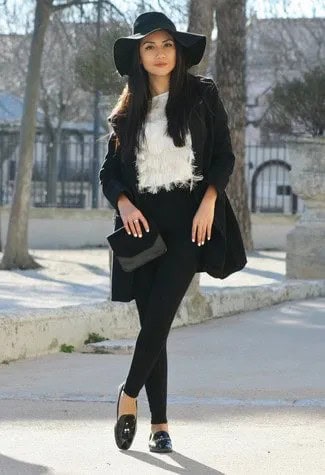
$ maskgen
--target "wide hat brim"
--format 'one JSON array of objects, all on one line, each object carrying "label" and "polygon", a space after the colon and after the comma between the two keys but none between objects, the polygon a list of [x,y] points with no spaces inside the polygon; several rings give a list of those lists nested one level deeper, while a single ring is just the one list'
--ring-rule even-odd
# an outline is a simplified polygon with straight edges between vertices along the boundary
[{"label": "wide hat brim", "polygon": [[116,68],[121,76],[129,75],[132,64],[132,58],[135,48],[138,47],[138,42],[144,37],[155,31],[162,30],[162,29],[168,31],[185,49],[185,54],[188,67],[198,64],[202,60],[206,45],[206,36],[196,33],[175,31],[165,27],[156,28],[144,34],[139,33],[124,37],[118,38],[115,42],[113,48],[113,55]]}]

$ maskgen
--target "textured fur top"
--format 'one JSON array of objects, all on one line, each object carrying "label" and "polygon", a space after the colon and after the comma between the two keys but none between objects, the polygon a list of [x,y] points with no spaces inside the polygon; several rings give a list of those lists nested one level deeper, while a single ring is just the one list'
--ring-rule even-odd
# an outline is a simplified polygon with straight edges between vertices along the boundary
[{"label": "textured fur top", "polygon": [[165,108],[168,97],[169,91],[152,97],[152,106],[148,113],[145,124],[145,141],[140,144],[140,150],[137,156],[136,166],[137,170],[138,188],[140,192],[145,191],[155,193],[163,189],[168,191],[176,187],[184,187],[188,186],[190,180],[190,190],[193,186],[193,182],[202,180],[203,176],[199,175],[195,175],[194,164],[194,154],[192,148],[191,133],[187,133],[185,146],[181,147],[176,147],[173,142],[172,138],[166,134],[167,122]]}]

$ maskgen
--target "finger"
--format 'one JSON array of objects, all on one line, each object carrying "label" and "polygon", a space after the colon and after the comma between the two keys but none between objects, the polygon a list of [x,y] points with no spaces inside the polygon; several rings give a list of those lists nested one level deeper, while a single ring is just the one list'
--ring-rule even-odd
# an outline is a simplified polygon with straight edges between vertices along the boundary
[{"label": "finger", "polygon": [[139,220],[137,224],[139,225],[140,231],[141,236],[139,237],[142,237],[143,233],[144,230],[148,232],[147,230],[149,229],[148,223],[144,216],[142,215],[137,218]]},{"label": "finger", "polygon": [[206,238],[207,226],[205,225],[202,230],[201,243],[201,245],[204,245],[206,240]]},{"label": "finger", "polygon": [[130,231],[129,225],[127,220],[128,219],[122,216],[121,217],[122,221],[125,229],[128,234],[131,234],[131,229]]},{"label": "finger", "polygon": [[194,238],[195,243],[197,244],[198,240],[198,234],[199,230],[198,227],[198,222],[195,227],[195,231]]},{"label": "finger", "polygon": [[137,231],[135,227],[135,224],[131,218],[130,218],[128,222],[132,233],[134,237],[137,237]]},{"label": "finger", "polygon": [[140,224],[139,218],[136,218],[136,220],[134,224],[135,224],[135,226],[138,237],[142,237],[142,230]]},{"label": "finger", "polygon": [[202,226],[200,223],[198,226],[197,241],[198,246],[202,245],[201,244],[202,238]]},{"label": "finger", "polygon": [[140,218],[143,225],[147,233],[148,232],[150,231],[149,226],[149,224],[146,218],[142,215]]},{"label": "finger", "polygon": [[131,231],[128,223],[127,220],[123,220],[123,223],[127,233],[130,235],[131,233]]},{"label": "finger", "polygon": [[211,223],[208,227],[207,235],[207,239],[209,240],[211,239],[212,229],[212,225]]},{"label": "finger", "polygon": [[193,221],[192,228],[192,242],[195,242],[196,236],[197,225],[195,221]]}]

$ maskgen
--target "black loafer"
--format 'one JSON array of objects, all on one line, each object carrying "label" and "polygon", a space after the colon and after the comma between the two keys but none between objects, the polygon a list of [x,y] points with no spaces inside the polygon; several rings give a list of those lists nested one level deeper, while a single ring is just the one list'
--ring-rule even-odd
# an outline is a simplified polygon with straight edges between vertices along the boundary
[{"label": "black loafer", "polygon": [[172,452],[172,442],[170,437],[167,431],[165,431],[161,430],[154,433],[150,432],[149,443],[149,450],[152,452],[158,452],[163,453],[168,452]]},{"label": "black loafer", "polygon": [[[137,415],[131,414],[123,414],[118,419],[118,411],[120,399],[124,387],[125,381],[119,385],[118,389],[117,412],[117,421],[114,427],[114,431],[115,439],[118,448],[125,450],[129,449],[133,441],[137,428]],[[137,400],[136,402],[136,409],[137,407]]]}]

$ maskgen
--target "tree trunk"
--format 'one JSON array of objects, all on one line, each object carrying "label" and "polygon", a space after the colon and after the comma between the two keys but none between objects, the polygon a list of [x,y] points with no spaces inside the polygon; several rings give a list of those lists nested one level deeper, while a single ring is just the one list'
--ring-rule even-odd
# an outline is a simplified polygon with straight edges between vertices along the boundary
[{"label": "tree trunk", "polygon": [[195,33],[203,34],[207,36],[207,41],[205,53],[199,65],[193,66],[190,70],[191,74],[196,74],[205,75],[208,67],[209,55],[211,40],[211,36],[213,28],[213,20],[214,0],[205,0],[205,2],[199,2],[196,0],[189,0],[189,18],[188,31]]},{"label": "tree trunk", "polygon": [[246,29],[245,0],[216,0],[216,19],[218,32],[216,61],[217,81],[220,90],[220,94],[228,114],[232,142],[236,158],[234,170],[226,190],[240,226],[246,250],[253,250],[251,231],[251,226],[247,187],[245,177],[245,113],[246,95],[245,72],[246,48]]},{"label": "tree trunk", "polygon": [[11,206],[7,238],[3,257],[0,268],[5,269],[19,268],[22,269],[42,267],[28,254],[28,221],[30,202],[33,160],[33,154],[36,124],[36,115],[40,82],[40,77],[41,61],[45,35],[51,12],[52,0],[37,0],[35,13],[34,28],[30,52],[26,83],[21,127],[20,132],[19,160],[15,178],[15,185],[12,206]]},{"label": "tree trunk", "polygon": [[[189,0],[189,13],[188,32],[203,34],[207,36],[207,41],[205,53],[199,65],[193,66],[189,70],[192,74],[197,75],[195,74],[205,75],[208,67],[209,52],[211,40],[211,35],[213,27],[213,4],[214,0],[207,0],[203,3],[201,3],[196,0]],[[199,292],[200,280],[200,273],[195,274],[187,292],[188,296]]]}]

